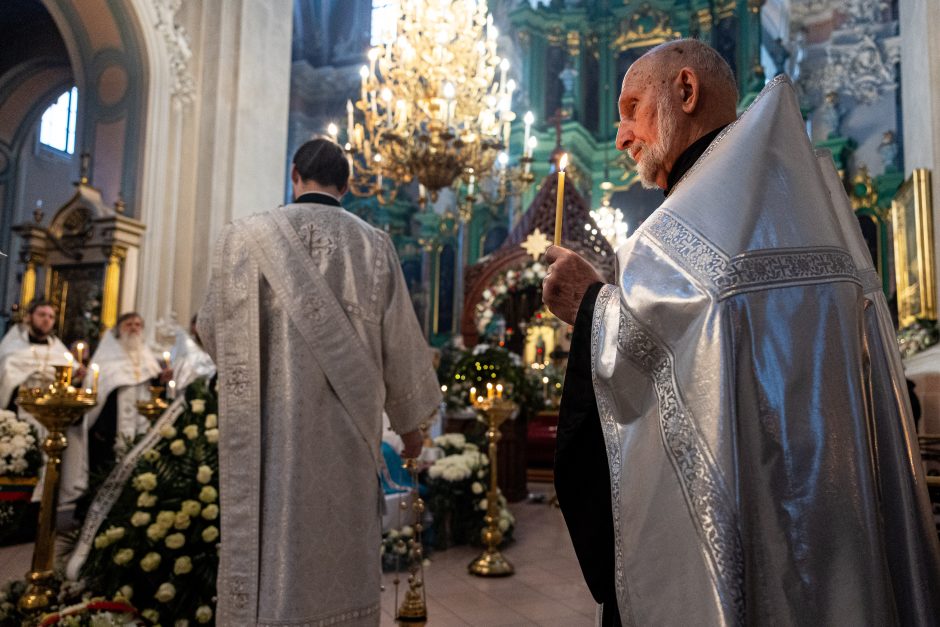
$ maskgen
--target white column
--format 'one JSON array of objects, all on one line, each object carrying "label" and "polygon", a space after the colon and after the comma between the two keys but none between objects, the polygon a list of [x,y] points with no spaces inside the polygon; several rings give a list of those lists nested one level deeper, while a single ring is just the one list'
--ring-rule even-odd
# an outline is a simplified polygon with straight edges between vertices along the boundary
[{"label": "white column", "polygon": [[[930,168],[932,175],[932,183],[934,235],[935,246],[940,245],[940,91],[936,90],[940,82],[940,4],[935,0],[903,0],[899,5],[899,20],[901,47],[901,73],[905,175],[909,176],[913,168]],[[937,260],[937,271],[940,272],[940,255],[934,255]]]}]

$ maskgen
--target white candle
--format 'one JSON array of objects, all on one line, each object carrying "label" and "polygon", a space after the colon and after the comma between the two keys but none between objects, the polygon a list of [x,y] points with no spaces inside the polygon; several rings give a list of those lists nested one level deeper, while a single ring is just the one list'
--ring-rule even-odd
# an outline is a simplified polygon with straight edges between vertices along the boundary
[{"label": "white candle", "polygon": [[76,346],[77,354],[77,361],[81,364],[83,363],[83,359],[85,344],[82,342],[78,342]]},{"label": "white candle", "polygon": [[100,372],[100,367],[95,363],[91,364],[91,369],[93,373],[93,380],[92,393],[97,394],[98,387],[98,383]]},{"label": "white candle", "polygon": [[524,117],[524,139],[523,148],[526,152],[526,155],[529,156],[528,153],[529,148],[528,146],[531,133],[531,127],[534,121],[534,115],[532,111],[527,111]]},{"label": "white candle", "polygon": [[66,360],[68,368],[67,373],[66,385],[71,385],[72,381],[73,368],[74,356],[69,352],[65,352],[64,356]]},{"label": "white candle", "polygon": [[167,395],[168,399],[172,400],[176,398],[176,384],[175,380],[170,380],[168,383],[168,388]]},{"label": "white candle", "polygon": [[367,67],[363,65],[360,69],[359,73],[361,78],[361,95],[360,99],[365,101],[367,92],[367,80],[369,75],[369,71]]},{"label": "white candle", "polygon": [[354,109],[351,100],[347,100],[346,110],[347,112],[347,141],[352,141],[354,124],[354,120],[353,113]]},{"label": "white candle", "polygon": [[474,192],[475,186],[475,178],[474,174],[471,174],[469,178],[468,187],[467,192],[468,196],[472,196]]}]

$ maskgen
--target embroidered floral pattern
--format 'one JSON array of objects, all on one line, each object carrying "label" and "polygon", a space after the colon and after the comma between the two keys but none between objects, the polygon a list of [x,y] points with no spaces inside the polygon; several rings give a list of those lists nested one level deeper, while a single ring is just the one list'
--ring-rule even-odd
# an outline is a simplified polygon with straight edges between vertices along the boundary
[{"label": "embroidered floral pattern", "polygon": [[635,319],[629,310],[621,306],[620,321],[618,332],[618,350],[651,378],[659,401],[661,432],[665,446],[674,466],[687,502],[706,548],[706,556],[723,604],[728,612],[740,623],[744,622],[743,578],[744,574],[743,554],[735,509],[728,491],[706,444],[696,428],[694,420],[682,402],[675,384],[673,355]]}]

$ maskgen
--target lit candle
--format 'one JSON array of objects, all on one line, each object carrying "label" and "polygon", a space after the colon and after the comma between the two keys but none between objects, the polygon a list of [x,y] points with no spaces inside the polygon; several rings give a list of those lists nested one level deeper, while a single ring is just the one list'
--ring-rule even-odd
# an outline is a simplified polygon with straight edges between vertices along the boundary
[{"label": "lit candle", "polygon": [[162,354],[164,370],[170,367],[170,359],[171,355],[169,351],[164,351]]},{"label": "lit candle", "polygon": [[98,388],[98,384],[100,372],[100,367],[95,363],[91,364],[91,368],[93,375],[93,380],[92,393],[97,395]]},{"label": "lit candle", "polygon": [[176,384],[175,380],[170,380],[168,383],[168,388],[167,395],[168,399],[172,400],[176,398]]},{"label": "lit candle", "polygon": [[351,142],[353,138],[354,119],[353,114],[354,113],[353,106],[351,100],[347,100],[346,108],[347,114],[347,141]]},{"label": "lit candle", "polygon": [[491,399],[494,398],[495,390],[493,384],[489,381],[486,386],[487,390],[487,399]]},{"label": "lit candle", "polygon": [[476,393],[476,389],[475,387],[471,387],[470,392],[470,398],[471,404],[475,404],[476,397],[477,397]]},{"label": "lit candle", "polygon": [[524,116],[524,140],[523,147],[526,152],[526,156],[529,156],[529,140],[531,133],[531,127],[534,121],[534,115],[532,111],[528,111]]},{"label": "lit candle", "polygon": [[531,158],[535,148],[537,146],[538,140],[535,136],[532,136],[527,140],[525,150],[526,148],[526,157]]},{"label": "lit candle", "polygon": [[76,346],[77,354],[77,361],[81,364],[83,363],[83,359],[85,344],[82,342],[78,342]]},{"label": "lit candle", "polygon": [[381,54],[382,50],[378,47],[376,47],[369,50],[368,55],[369,60],[370,64],[369,69],[369,77],[375,77],[375,70],[376,62]]},{"label": "lit candle", "polygon": [[337,141],[338,135],[338,128],[336,124],[332,122],[328,124],[327,130],[327,134],[335,141]]},{"label": "lit candle", "polygon": [[549,378],[545,375],[542,379],[544,392],[545,400],[548,400],[549,392],[549,388],[548,386],[549,382]]},{"label": "lit candle", "polygon": [[564,200],[564,193],[565,171],[568,159],[566,152],[560,156],[559,162],[558,183],[556,201],[555,232],[554,230],[554,245],[560,245],[562,234],[562,227]]},{"label": "lit candle", "polygon": [[473,196],[475,188],[475,175],[471,174],[469,178],[468,186],[467,191],[468,196]]},{"label": "lit candle", "polygon": [[495,390],[496,388],[496,398],[500,399],[502,396],[504,388],[502,384],[497,384]]},{"label": "lit candle", "polygon": [[68,368],[67,375],[66,386],[71,385],[72,381],[73,368],[74,356],[69,352],[65,352],[64,356],[66,360]]}]

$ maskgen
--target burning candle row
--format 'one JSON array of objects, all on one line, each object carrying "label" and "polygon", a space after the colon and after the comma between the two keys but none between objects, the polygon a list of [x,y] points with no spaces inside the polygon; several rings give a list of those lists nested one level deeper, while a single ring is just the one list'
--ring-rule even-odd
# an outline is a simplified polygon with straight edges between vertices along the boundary
[{"label": "burning candle row", "polygon": [[478,406],[486,400],[501,399],[503,394],[504,388],[502,384],[498,383],[494,385],[491,381],[486,384],[486,396],[478,395],[478,391],[476,387],[471,387],[470,392],[470,401],[472,406]]}]

